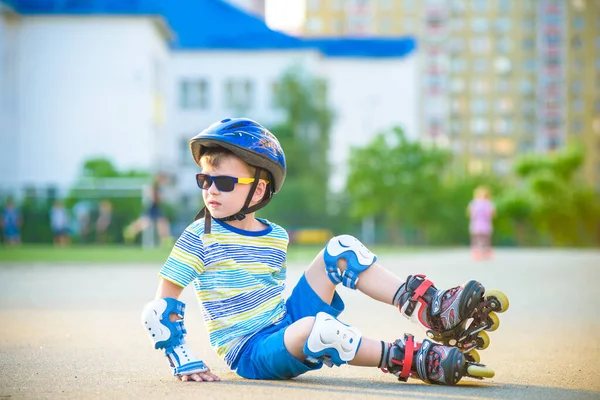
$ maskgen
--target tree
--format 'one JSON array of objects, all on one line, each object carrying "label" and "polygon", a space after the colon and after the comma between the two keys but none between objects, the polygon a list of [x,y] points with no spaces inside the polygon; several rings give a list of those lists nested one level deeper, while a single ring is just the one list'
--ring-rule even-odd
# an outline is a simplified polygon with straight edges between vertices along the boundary
[{"label": "tree", "polygon": [[349,172],[346,185],[348,194],[352,199],[351,213],[357,218],[374,217],[381,218],[386,227],[393,242],[401,242],[400,229],[408,227],[425,229],[436,221],[439,216],[439,197],[443,190],[441,175],[449,160],[449,153],[435,148],[426,148],[421,143],[409,141],[400,128],[394,128],[389,131],[378,134],[373,140],[364,147],[351,149]]},{"label": "tree", "polygon": [[286,153],[287,175],[283,191],[275,196],[269,206],[259,212],[265,217],[275,219],[286,226],[323,226],[327,224],[328,179],[329,175],[328,154],[333,111],[328,107],[327,85],[322,79],[315,77],[298,67],[293,67],[284,73],[277,85],[275,100],[278,108],[283,111],[284,121],[278,125],[270,127],[277,137]]},{"label": "tree", "polygon": [[592,189],[579,180],[577,174],[583,163],[583,150],[578,147],[571,146],[547,155],[539,155],[535,154],[522,157],[516,163],[516,171],[529,195],[527,202],[530,209],[533,223],[541,233],[548,235],[552,243],[556,245],[574,245],[591,244],[597,241],[597,231],[600,224],[600,209],[598,205],[598,200]]}]

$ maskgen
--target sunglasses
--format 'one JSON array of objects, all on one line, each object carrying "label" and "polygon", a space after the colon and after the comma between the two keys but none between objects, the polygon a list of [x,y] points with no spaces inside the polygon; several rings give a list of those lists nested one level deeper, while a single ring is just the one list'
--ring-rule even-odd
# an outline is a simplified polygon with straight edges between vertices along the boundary
[{"label": "sunglasses", "polygon": [[[219,191],[224,192],[229,192],[233,191],[236,183],[243,184],[249,184],[254,182],[256,178],[240,178],[228,176],[211,176],[206,174],[198,173],[196,176],[196,180],[198,187],[204,190],[208,190],[212,185],[214,183]],[[263,180],[268,184],[270,182],[267,180]]]}]

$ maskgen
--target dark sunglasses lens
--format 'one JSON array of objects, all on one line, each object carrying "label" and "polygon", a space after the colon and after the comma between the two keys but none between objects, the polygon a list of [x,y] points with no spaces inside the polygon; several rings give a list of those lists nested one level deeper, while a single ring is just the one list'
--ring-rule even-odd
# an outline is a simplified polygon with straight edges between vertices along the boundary
[{"label": "dark sunglasses lens", "polygon": [[229,192],[233,190],[235,185],[234,180],[230,177],[224,176],[220,176],[214,178],[217,188],[221,191],[225,192]]},{"label": "dark sunglasses lens", "polygon": [[211,183],[210,178],[208,175],[201,174],[197,174],[196,177],[198,187],[202,189],[207,189],[209,188]]}]

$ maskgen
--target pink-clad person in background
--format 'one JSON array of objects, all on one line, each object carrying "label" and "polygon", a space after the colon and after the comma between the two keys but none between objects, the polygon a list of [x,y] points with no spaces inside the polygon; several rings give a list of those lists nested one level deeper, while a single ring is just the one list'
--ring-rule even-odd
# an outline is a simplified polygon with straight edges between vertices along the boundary
[{"label": "pink-clad person in background", "polygon": [[493,229],[493,219],[496,213],[496,209],[493,203],[490,199],[490,193],[489,189],[483,186],[478,186],[474,192],[474,198],[468,205],[467,213],[470,219],[470,224],[469,228],[471,237],[471,244],[472,254],[475,261],[481,260],[482,258],[489,259],[492,257],[491,240]]}]

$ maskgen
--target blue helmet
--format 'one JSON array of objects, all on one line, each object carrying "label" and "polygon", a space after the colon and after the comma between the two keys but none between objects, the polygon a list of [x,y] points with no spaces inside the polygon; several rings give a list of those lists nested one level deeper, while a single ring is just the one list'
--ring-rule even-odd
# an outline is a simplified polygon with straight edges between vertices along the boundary
[{"label": "blue helmet", "polygon": [[273,179],[273,193],[277,193],[282,187],[286,174],[286,166],[285,155],[279,142],[275,136],[259,123],[247,118],[227,118],[211,125],[190,140],[190,147],[194,160],[198,165],[202,155],[207,147],[225,147],[250,165],[268,170]]}]

